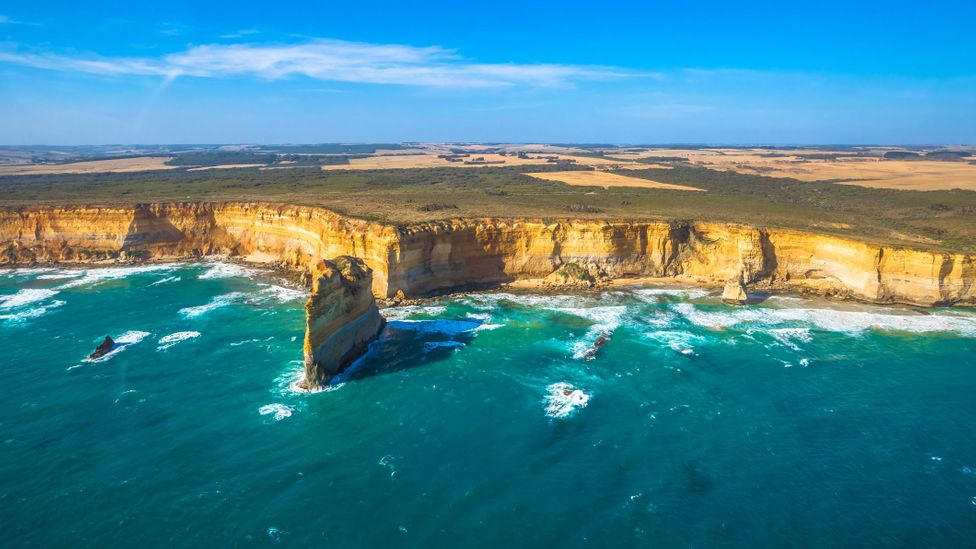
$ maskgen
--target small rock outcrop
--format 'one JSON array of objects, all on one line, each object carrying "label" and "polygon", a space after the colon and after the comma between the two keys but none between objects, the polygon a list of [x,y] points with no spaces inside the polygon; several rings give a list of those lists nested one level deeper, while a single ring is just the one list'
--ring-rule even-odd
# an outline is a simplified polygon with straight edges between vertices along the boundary
[{"label": "small rock outcrop", "polygon": [[110,336],[106,336],[103,340],[87,358],[90,361],[95,360],[104,356],[110,352],[115,346],[115,341]]},{"label": "small rock outcrop", "polygon": [[748,303],[748,295],[746,291],[746,286],[741,276],[734,278],[730,278],[726,283],[722,295],[722,299],[725,303],[737,305],[740,305]]},{"label": "small rock outcrop", "polygon": [[607,278],[606,274],[598,268],[594,266],[583,266],[577,263],[570,262],[562,265],[543,279],[543,285],[549,287],[584,289],[592,288]]},{"label": "small rock outcrop", "polygon": [[330,260],[323,260],[314,265],[312,271],[313,282],[311,296],[306,304],[306,331],[304,345],[305,369],[304,377],[297,384],[300,389],[312,391],[328,384],[329,380],[365,352],[369,344],[378,336],[384,325],[384,320],[377,307],[372,291],[372,271],[359,259],[347,256],[343,256]]}]

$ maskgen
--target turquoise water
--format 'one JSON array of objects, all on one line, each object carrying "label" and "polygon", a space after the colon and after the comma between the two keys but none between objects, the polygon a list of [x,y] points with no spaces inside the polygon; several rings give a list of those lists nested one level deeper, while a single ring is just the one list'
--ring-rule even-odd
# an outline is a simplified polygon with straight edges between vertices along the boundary
[{"label": "turquoise water", "polygon": [[[205,263],[82,271],[43,269],[0,272],[0,539],[8,546],[325,546],[337,547],[648,546],[974,546],[976,535],[976,313],[942,310],[926,315],[904,310],[776,298],[745,308],[730,308],[699,288],[645,288],[582,296],[474,294],[388,311],[390,324],[380,342],[327,392],[300,395],[288,389],[301,367],[302,293],[269,275],[228,264]],[[83,360],[106,334],[120,340],[119,349],[98,363]]]}]

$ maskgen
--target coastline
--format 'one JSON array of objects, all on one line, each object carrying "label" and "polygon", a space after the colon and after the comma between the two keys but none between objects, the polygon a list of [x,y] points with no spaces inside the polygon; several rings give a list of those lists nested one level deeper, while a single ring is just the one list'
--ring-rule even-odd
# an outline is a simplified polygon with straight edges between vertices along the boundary
[{"label": "coastline", "polygon": [[394,226],[352,218],[322,208],[271,203],[188,202],[132,205],[127,207],[47,206],[0,208],[0,267],[56,266],[79,267],[172,262],[209,257],[268,266],[310,288],[312,267],[319,261],[341,256],[359,257],[374,272],[372,290],[377,300],[409,299],[475,288],[533,288],[539,291],[554,283],[559,287],[623,286],[646,283],[681,284],[718,287],[738,278],[751,293],[796,293],[878,304],[902,304],[919,307],[976,305],[976,255],[896,248],[821,234],[726,223],[646,221],[460,219]]}]

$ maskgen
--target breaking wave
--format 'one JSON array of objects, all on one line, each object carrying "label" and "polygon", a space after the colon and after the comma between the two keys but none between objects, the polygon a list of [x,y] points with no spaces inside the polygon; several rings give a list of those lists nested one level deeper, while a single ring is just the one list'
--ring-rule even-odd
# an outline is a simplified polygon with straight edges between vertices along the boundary
[{"label": "breaking wave", "polygon": [[209,312],[231,304],[245,297],[245,294],[238,292],[230,293],[214,297],[206,304],[198,306],[184,308],[179,310],[179,313],[186,318],[196,318]]},{"label": "breaking wave", "polygon": [[672,305],[672,309],[694,325],[712,329],[723,329],[737,327],[766,327],[787,324],[800,324],[811,325],[826,331],[856,334],[869,330],[910,332],[914,333],[951,332],[969,336],[976,335],[976,315],[944,311],[928,314],[922,314],[817,308],[767,308],[749,307],[732,310],[703,310],[688,302]]},{"label": "breaking wave", "polygon": [[13,324],[19,324],[43,315],[50,310],[63,306],[67,302],[60,300],[50,300],[60,292],[55,290],[43,289],[23,289],[13,294],[0,296],[0,309],[12,311],[0,315],[0,320]]},{"label": "breaking wave", "polygon": [[642,300],[647,302],[654,303],[660,302],[660,297],[665,296],[686,299],[700,299],[710,296],[713,292],[704,288],[682,287],[677,287],[673,288],[644,288],[631,290],[630,293]]},{"label": "breaking wave", "polygon": [[696,353],[696,345],[705,342],[705,338],[688,332],[678,331],[661,330],[647,333],[646,337],[656,342],[664,345],[670,349],[680,354],[687,356],[694,356]]},{"label": "breaking wave", "polygon": [[52,302],[20,312],[0,315],[0,320],[15,324],[24,322],[30,319],[36,318],[45,314],[50,310],[63,306],[67,302],[59,300],[54,300]]},{"label": "breaking wave", "polygon": [[271,284],[260,284],[258,285],[263,288],[263,292],[279,303],[284,303],[295,300],[306,299],[309,294],[304,290]]},{"label": "breaking wave", "polygon": [[150,284],[150,286],[156,286],[181,281],[181,276],[168,276]]},{"label": "breaking wave", "polygon": [[159,339],[158,342],[157,350],[165,350],[183,341],[199,337],[202,333],[195,331],[183,331],[167,335]]},{"label": "breaking wave", "polygon": [[382,315],[388,320],[406,320],[416,315],[422,315],[435,316],[446,312],[446,307],[437,305],[411,305],[405,306],[388,307],[381,310]]},{"label": "breaking wave", "polygon": [[256,272],[239,264],[231,263],[218,262],[212,264],[207,271],[197,276],[198,279],[206,280],[209,279],[218,279],[236,277],[240,277],[251,278]]},{"label": "breaking wave", "polygon": [[183,267],[183,264],[176,263],[166,264],[150,265],[126,267],[103,267],[80,271],[78,276],[62,285],[58,288],[63,289],[94,285],[106,281],[122,279],[135,275],[154,272],[164,272],[171,271],[178,268]]},{"label": "breaking wave", "polygon": [[260,415],[265,416],[270,415],[272,420],[276,422],[281,421],[292,416],[295,408],[279,403],[274,403],[272,404],[268,404],[260,407],[258,411]]},{"label": "breaking wave", "polygon": [[22,307],[26,305],[46,300],[60,293],[56,290],[44,289],[24,289],[13,294],[0,296],[0,309],[9,309]]},{"label": "breaking wave", "polygon": [[578,409],[586,407],[590,398],[588,394],[570,384],[563,382],[559,382],[550,385],[546,388],[548,392],[544,400],[546,406],[545,411],[546,415],[552,418],[565,418],[575,413]]}]

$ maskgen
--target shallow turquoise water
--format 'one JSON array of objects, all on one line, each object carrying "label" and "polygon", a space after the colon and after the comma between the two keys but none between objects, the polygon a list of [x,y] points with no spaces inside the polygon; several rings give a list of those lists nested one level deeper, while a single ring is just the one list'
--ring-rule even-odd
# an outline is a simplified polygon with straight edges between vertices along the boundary
[{"label": "shallow turquoise water", "polygon": [[[298,395],[287,388],[301,367],[302,293],[265,274],[223,264],[207,263],[88,271],[27,270],[0,272],[0,342],[3,382],[0,386],[0,537],[4,545],[123,546],[325,545],[347,547],[633,546],[974,546],[976,530],[976,313],[942,310],[926,316],[902,310],[776,298],[745,308],[730,308],[698,289],[649,288],[583,296],[478,294],[388,311],[390,324],[381,341],[327,392]],[[82,361],[106,334],[121,340],[121,349],[101,362]],[[610,341],[593,349],[602,333]]]}]

